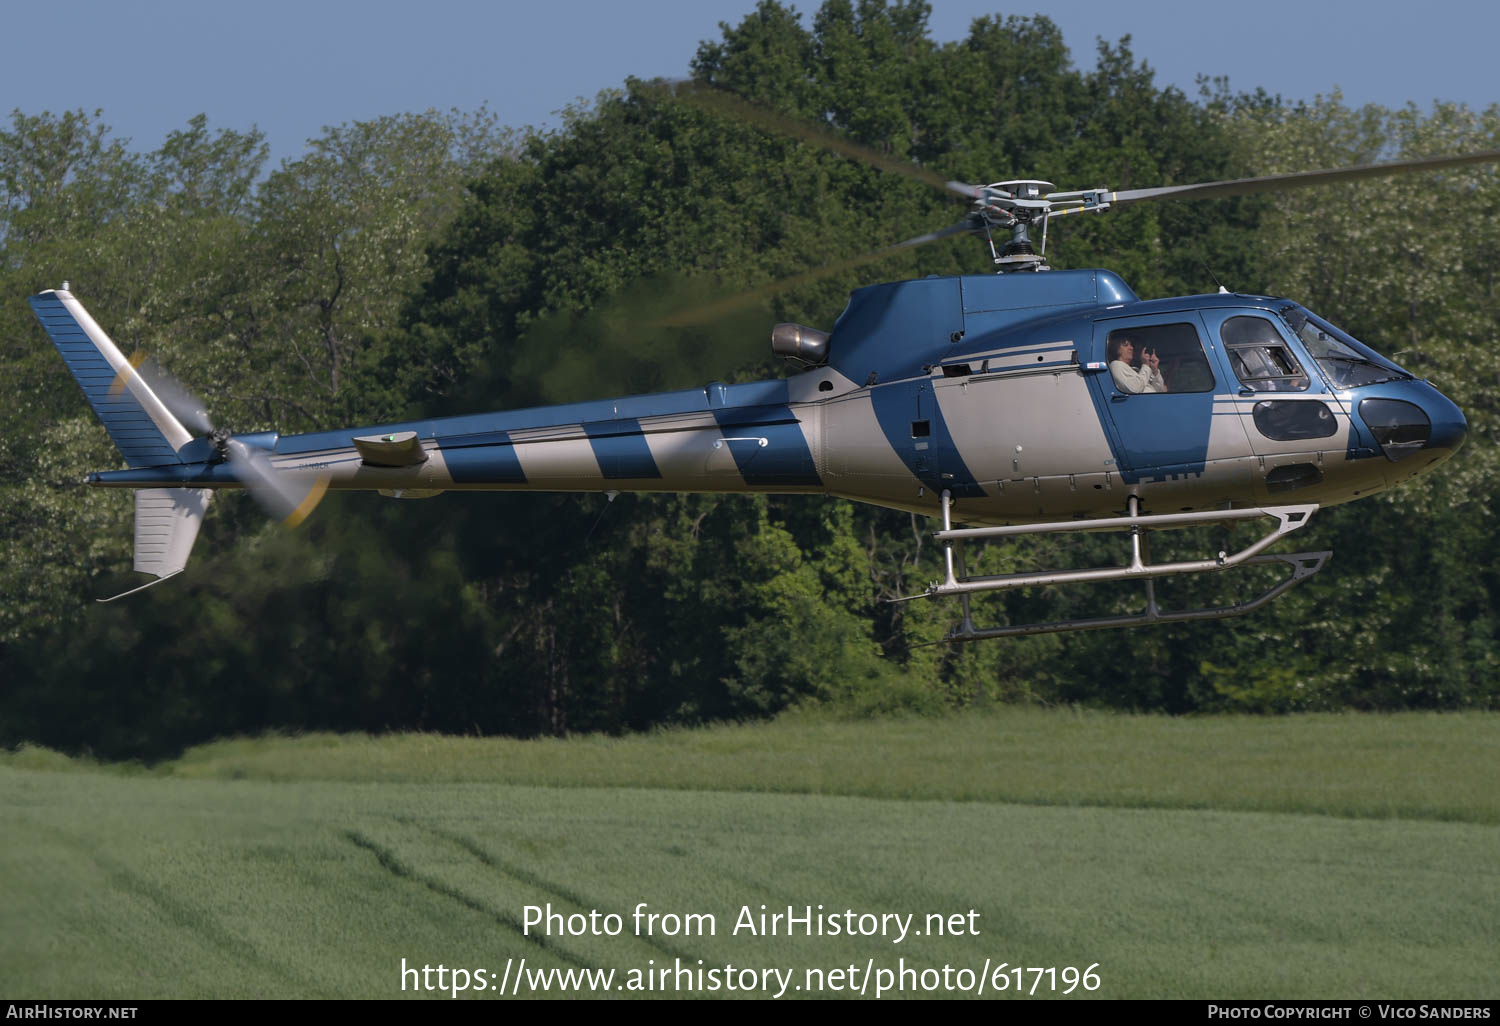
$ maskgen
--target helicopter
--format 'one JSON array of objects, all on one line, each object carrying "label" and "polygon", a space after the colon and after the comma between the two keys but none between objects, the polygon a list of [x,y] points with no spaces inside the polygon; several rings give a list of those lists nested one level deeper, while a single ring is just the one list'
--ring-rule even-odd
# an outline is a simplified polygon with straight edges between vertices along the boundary
[{"label": "helicopter", "polygon": [[[1052,270],[1044,258],[1049,220],[1149,201],[1234,196],[1500,160],[1500,150],[1177,186],[1061,191],[1042,179],[937,183],[970,206],[960,222],[877,251],[876,256],[968,232],[986,241],[997,274],[928,277],[859,287],[830,330],[780,323],[771,331],[771,350],[796,370],[781,379],[290,435],[233,432],[215,425],[200,401],[168,376],[124,355],[64,283],[29,298],[33,310],[129,467],[89,474],[88,484],[135,490],[135,569],[155,579],[102,602],[128,596],[183,572],[214,491],[242,487],[291,526],[305,519],[328,489],[370,490],[404,500],[458,490],[601,492],[751,492],[829,495],[937,518],[944,577],[910,599],[956,596],[963,616],[943,640],[960,641],[1239,616],[1258,608],[1322,570],[1331,552],[1268,553],[1321,508],[1376,494],[1439,467],[1462,447],[1468,428],[1462,411],[1438,390],[1292,299],[1228,292],[1143,301],[1117,273],[1102,269]],[[1139,579],[1147,602],[1138,613],[1043,623],[976,626],[969,600],[976,592]],[[1079,531],[1128,533],[1128,558],[1118,566],[975,576],[967,573],[963,546],[975,540]],[[1157,580],[1267,564],[1282,566],[1285,577],[1258,597],[1231,605],[1166,611],[1156,600]],[[1152,562],[1149,534],[1267,520],[1267,533],[1243,548],[1188,561]]]}]

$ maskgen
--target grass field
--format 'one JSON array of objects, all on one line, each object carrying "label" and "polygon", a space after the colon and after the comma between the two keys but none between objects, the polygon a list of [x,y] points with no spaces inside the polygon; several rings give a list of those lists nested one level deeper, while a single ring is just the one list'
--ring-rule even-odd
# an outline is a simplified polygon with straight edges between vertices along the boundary
[{"label": "grass field", "polygon": [[[527,742],[413,735],[378,738],[325,736],[220,742],[158,767],[95,766],[32,748],[0,756],[0,992],[6,997],[402,996],[401,963],[486,970],[489,999],[509,960],[533,970],[605,967],[626,987],[629,970],[781,968],[795,997],[808,969],[866,968],[981,969],[984,965],[1095,968],[1101,997],[1500,997],[1500,718],[1491,714],[1174,719],[1015,709],[943,719],[850,723],[812,718],[631,737]],[[733,934],[740,907],[823,906],[826,912],[915,913],[907,938]],[[524,906],[549,904],[559,913],[619,913],[619,937],[524,934]],[[642,901],[649,912],[713,914],[714,935],[634,935],[630,913]],[[973,911],[977,935],[933,936],[924,916]]]}]

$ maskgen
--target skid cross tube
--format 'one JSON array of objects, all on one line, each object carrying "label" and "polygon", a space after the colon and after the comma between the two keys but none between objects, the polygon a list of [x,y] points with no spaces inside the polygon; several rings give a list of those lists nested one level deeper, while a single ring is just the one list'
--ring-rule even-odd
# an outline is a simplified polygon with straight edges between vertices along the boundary
[{"label": "skid cross tube", "polygon": [[[1020,635],[1098,629],[1237,616],[1255,610],[1322,569],[1332,552],[1263,554],[1265,550],[1289,533],[1305,525],[1319,506],[1315,504],[1182,513],[1142,515],[1137,497],[1130,496],[1128,516],[1013,526],[954,529],[952,525],[952,495],[946,489],[941,495],[942,530],[934,535],[944,546],[944,580],[933,583],[924,593],[895,600],[958,595],[963,613],[962,624],[943,639],[953,642]],[[1142,613],[990,628],[974,627],[969,600],[973,593],[1019,588],[1140,578],[1145,586],[1146,608]],[[970,539],[1084,531],[1130,531],[1131,538],[1129,565],[1092,569],[1036,572],[968,577],[962,546]],[[1241,566],[1279,564],[1291,566],[1290,576],[1250,601],[1201,609],[1162,611],[1156,602],[1155,579],[1163,577],[1229,570]],[[1221,550],[1213,559],[1152,564],[1147,534],[1151,530],[1194,527],[1269,517],[1276,524],[1268,534],[1232,555]]]}]

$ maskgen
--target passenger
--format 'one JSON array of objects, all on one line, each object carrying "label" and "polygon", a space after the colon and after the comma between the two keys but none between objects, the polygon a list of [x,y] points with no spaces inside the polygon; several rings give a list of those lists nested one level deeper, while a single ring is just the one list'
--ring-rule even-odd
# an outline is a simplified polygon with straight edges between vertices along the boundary
[{"label": "passenger", "polygon": [[1126,336],[1108,341],[1107,356],[1114,381],[1120,391],[1133,394],[1167,392],[1166,386],[1159,369],[1159,357],[1152,347],[1146,347],[1138,359],[1133,341]]}]

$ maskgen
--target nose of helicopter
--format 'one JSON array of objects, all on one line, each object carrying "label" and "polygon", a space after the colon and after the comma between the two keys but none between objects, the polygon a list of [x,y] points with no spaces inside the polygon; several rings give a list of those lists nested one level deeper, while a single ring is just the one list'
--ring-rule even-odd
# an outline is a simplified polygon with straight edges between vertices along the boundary
[{"label": "nose of helicopter", "polygon": [[1468,428],[1466,419],[1458,406],[1425,381],[1404,381],[1366,389],[1358,402],[1359,414],[1386,458],[1393,463],[1409,463],[1404,469],[1417,473],[1446,460],[1460,449],[1466,439]]},{"label": "nose of helicopter", "polygon": [[1441,393],[1433,389],[1433,398],[1423,405],[1431,421],[1432,429],[1425,447],[1430,450],[1446,450],[1446,455],[1451,456],[1463,446],[1468,432],[1467,421],[1461,409]]}]

